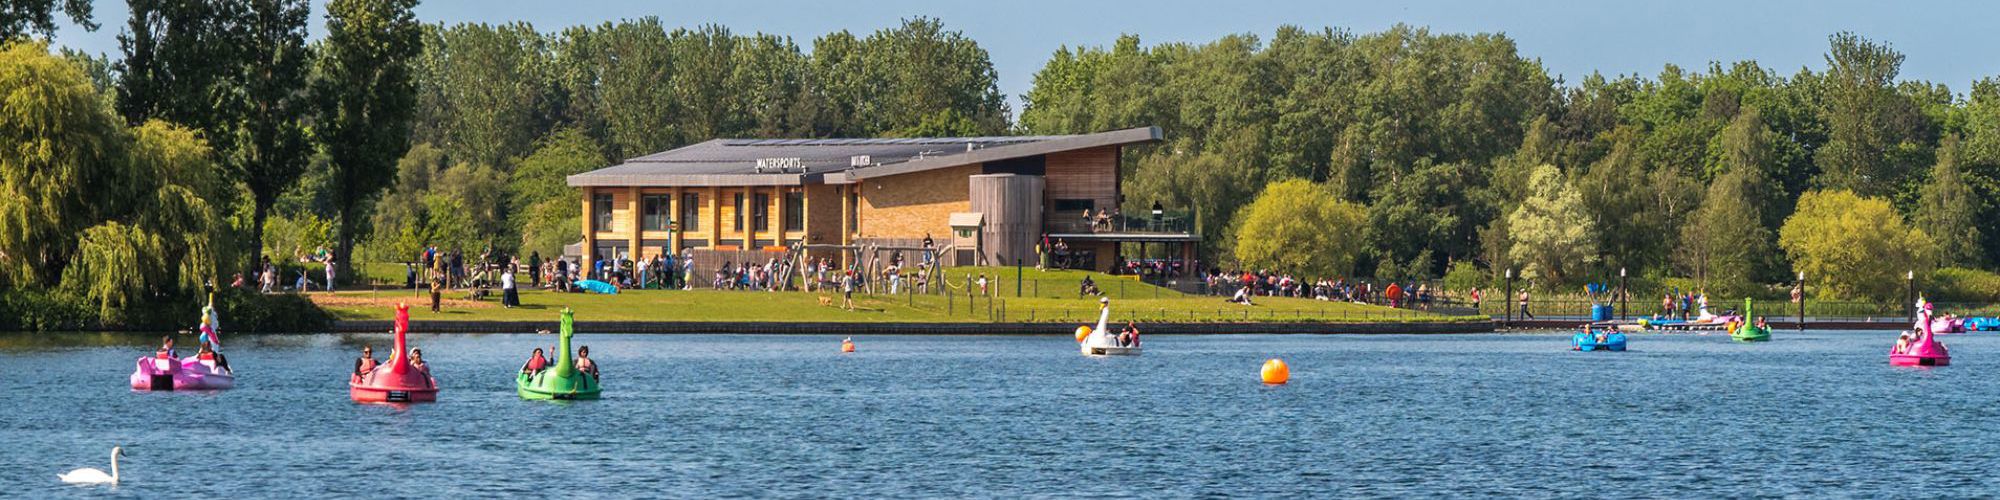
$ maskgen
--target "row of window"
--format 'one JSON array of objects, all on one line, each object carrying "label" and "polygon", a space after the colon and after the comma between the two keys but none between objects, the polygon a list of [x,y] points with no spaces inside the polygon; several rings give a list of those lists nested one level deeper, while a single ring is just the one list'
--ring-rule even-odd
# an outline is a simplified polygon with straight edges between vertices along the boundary
[{"label": "row of window", "polygon": [[[672,229],[673,219],[670,215],[670,195],[654,194],[641,196],[643,216],[640,221],[642,230],[661,231]],[[784,231],[804,231],[804,193],[798,191],[784,192]],[[593,230],[604,231],[611,229],[614,206],[614,195],[607,193],[594,194],[592,202]],[[701,202],[700,193],[682,193],[680,217],[680,231],[701,231],[699,212]],[[766,193],[756,193],[750,198],[753,202],[748,208],[752,228],[769,228],[770,195]],[[745,230],[745,193],[735,193],[733,201],[734,213],[732,220],[733,229],[737,231]]]}]

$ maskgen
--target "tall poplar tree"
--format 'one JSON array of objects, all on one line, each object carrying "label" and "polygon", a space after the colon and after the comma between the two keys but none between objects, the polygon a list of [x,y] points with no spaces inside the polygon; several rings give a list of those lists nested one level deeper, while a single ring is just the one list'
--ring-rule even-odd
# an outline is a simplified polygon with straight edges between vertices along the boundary
[{"label": "tall poplar tree", "polygon": [[[327,5],[327,30],[324,48],[317,62],[317,77],[312,88],[318,108],[317,126],[334,171],[332,186],[338,218],[337,231],[338,255],[349,256],[363,226],[371,202],[394,180],[396,162],[408,149],[410,124],[415,108],[416,93],[410,65],[422,49],[421,29],[412,11],[417,0],[331,0]],[[338,265],[348,268],[355,259],[343,258]]]}]

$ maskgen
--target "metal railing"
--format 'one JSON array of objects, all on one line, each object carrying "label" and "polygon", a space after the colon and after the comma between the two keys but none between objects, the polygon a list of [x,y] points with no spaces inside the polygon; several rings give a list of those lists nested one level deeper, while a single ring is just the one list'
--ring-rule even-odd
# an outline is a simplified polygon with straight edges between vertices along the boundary
[{"label": "metal railing", "polygon": [[1163,215],[1157,218],[1150,215],[1132,216],[1120,214],[1102,218],[1094,217],[1086,218],[1079,213],[1069,216],[1055,217],[1044,220],[1044,232],[1055,234],[1110,233],[1135,233],[1186,234],[1191,233],[1192,225],[1188,217]]}]

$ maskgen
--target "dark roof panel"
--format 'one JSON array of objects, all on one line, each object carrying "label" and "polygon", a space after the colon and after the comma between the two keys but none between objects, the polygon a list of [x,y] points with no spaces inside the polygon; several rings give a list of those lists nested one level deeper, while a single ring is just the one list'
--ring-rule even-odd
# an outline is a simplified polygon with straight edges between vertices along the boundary
[{"label": "dark roof panel", "polygon": [[[1160,141],[1162,133],[1154,126],[1098,133],[1073,135],[940,138],[770,139],[715,139],[667,151],[628,159],[624,163],[568,177],[570,186],[791,185],[816,182],[849,182],[859,179],[1111,145]],[[856,156],[868,156],[867,165],[852,165]]]}]

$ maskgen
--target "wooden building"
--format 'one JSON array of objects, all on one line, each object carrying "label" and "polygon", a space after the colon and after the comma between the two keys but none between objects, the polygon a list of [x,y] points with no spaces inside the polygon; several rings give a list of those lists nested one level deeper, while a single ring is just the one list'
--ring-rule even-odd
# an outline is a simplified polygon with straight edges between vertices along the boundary
[{"label": "wooden building", "polygon": [[931,236],[947,265],[1035,263],[1037,243],[1044,237],[1063,240],[1073,253],[1076,266],[1110,270],[1122,241],[1178,243],[1180,252],[1191,257],[1194,238],[1188,227],[1106,221],[1086,222],[1084,213],[1116,208],[1122,201],[1119,161],[1124,146],[1159,141],[1162,133],[1155,126],[1081,135],[930,138],[824,139],[717,139],[631,159],[621,164],[568,177],[568,184],[579,189],[583,209],[581,255],[586,263],[599,256],[651,257],[661,252],[755,250],[781,252],[801,244],[816,248],[915,248]]}]

